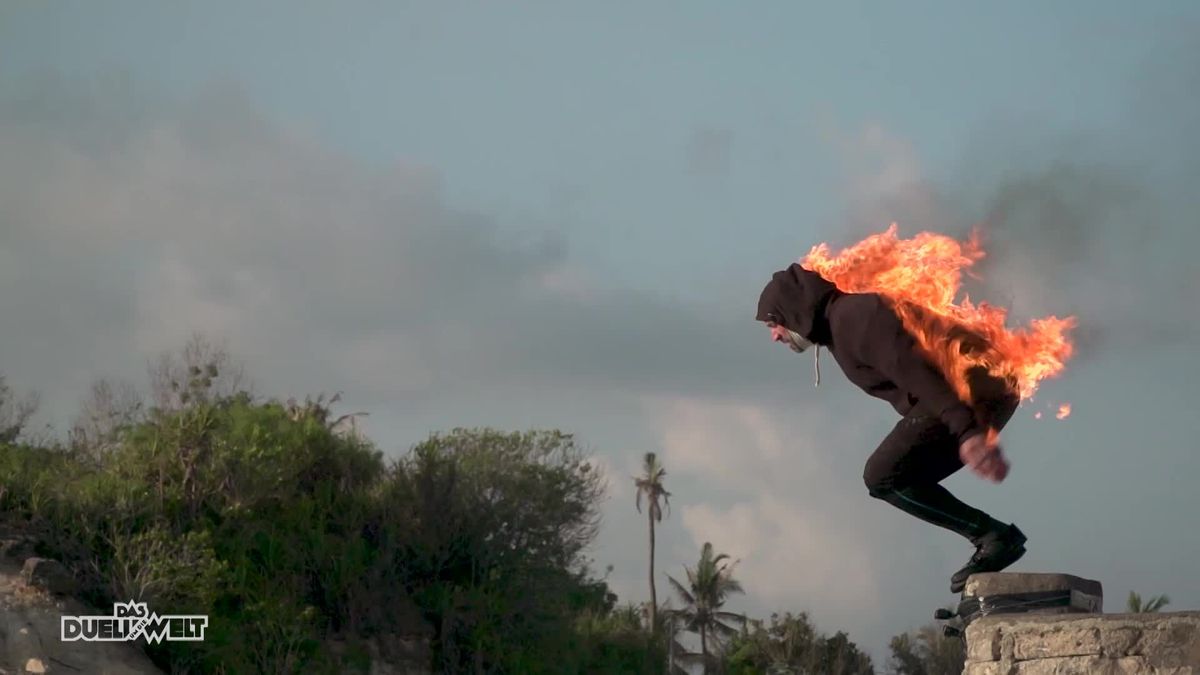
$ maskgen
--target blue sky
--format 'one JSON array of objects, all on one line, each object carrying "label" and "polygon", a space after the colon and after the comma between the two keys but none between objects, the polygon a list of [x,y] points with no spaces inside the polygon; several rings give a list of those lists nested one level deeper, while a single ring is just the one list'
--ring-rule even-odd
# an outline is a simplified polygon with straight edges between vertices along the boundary
[{"label": "blue sky", "polygon": [[[983,297],[1012,306],[1015,318],[1071,313],[1080,317],[1080,355],[1017,416],[1005,437],[1015,466],[1007,483],[993,487],[962,473],[947,483],[959,495],[1021,525],[1032,541],[1021,569],[1072,572],[1102,580],[1115,610],[1129,590],[1170,594],[1177,609],[1200,605],[1200,581],[1183,569],[1200,554],[1192,516],[1200,507],[1191,485],[1200,467],[1188,411],[1196,375],[1196,178],[1200,12],[1193,3],[758,3],[58,3],[10,3],[0,10],[0,265],[9,337],[0,346],[0,368],[17,387],[41,390],[49,423],[65,426],[96,376],[143,382],[144,362],[198,330],[220,338],[272,396],[343,390],[349,408],[370,410],[369,433],[391,453],[449,425],[554,426],[578,433],[613,475],[613,493],[595,555],[624,600],[643,600],[643,535],[627,480],[642,452],[655,449],[665,458],[677,508],[663,528],[659,573],[681,574],[706,539],[740,557],[749,594],[734,607],[756,614],[807,609],[826,631],[845,629],[881,661],[889,636],[924,623],[934,605],[948,602],[947,577],[970,555],[963,543],[868,500],[860,479],[862,462],[894,422],[892,411],[846,385],[830,359],[815,390],[810,362],[773,347],[750,313],[768,276],[822,241],[844,246],[897,220],[904,236],[928,228],[955,234],[983,221],[990,236]],[[1032,417],[1063,400],[1075,406],[1067,421]]]}]

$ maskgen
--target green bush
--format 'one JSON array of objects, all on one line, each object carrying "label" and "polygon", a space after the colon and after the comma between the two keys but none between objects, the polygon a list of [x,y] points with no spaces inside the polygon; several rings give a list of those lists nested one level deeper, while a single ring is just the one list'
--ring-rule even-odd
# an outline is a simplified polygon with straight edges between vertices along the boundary
[{"label": "green bush", "polygon": [[[209,626],[204,643],[163,642],[146,648],[159,665],[179,672],[220,673],[352,672],[366,667],[360,640],[425,631],[430,636],[434,671],[482,670],[499,673],[604,672],[660,672],[663,659],[635,616],[613,611],[613,598],[604,583],[590,578],[581,554],[594,538],[603,486],[569,435],[557,431],[520,433],[459,429],[432,436],[398,461],[387,463],[368,441],[334,432],[321,408],[252,401],[248,395],[208,396],[197,390],[176,410],[153,410],[122,430],[102,454],[74,448],[0,444],[0,509],[37,533],[47,552],[73,567],[84,584],[86,598],[101,608],[130,599],[145,601],[159,614],[208,614]],[[336,654],[328,645],[343,638],[353,647]]]}]

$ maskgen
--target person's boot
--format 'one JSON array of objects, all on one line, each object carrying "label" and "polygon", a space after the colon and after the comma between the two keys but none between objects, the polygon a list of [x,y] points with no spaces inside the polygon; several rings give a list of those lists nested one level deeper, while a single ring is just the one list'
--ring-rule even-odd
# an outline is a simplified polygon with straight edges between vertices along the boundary
[{"label": "person's boot", "polygon": [[1027,537],[1014,525],[1009,525],[991,531],[971,541],[976,545],[976,551],[967,564],[952,576],[951,592],[958,593],[962,591],[970,574],[1001,571],[1019,560],[1026,552],[1024,545]]}]

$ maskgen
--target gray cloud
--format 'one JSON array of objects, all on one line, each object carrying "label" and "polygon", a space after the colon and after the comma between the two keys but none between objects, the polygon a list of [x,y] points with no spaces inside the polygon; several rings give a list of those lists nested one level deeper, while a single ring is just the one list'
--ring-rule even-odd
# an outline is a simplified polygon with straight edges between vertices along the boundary
[{"label": "gray cloud", "polygon": [[999,183],[995,191],[982,201],[980,220],[990,255],[976,268],[986,281],[980,289],[1001,300],[1009,299],[1022,318],[1052,314],[1073,314],[1079,318],[1078,357],[1091,359],[1108,350],[1134,346],[1178,344],[1196,339],[1196,327],[1193,264],[1180,251],[1194,250],[1200,243],[1195,227],[1196,213],[1175,199],[1168,188],[1148,179],[1117,158],[1117,150],[1098,137],[1092,147],[1099,153],[1111,153],[1109,162],[1095,162],[1069,157],[1064,159],[1032,157]]},{"label": "gray cloud", "polygon": [[1193,186],[1200,172],[1200,146],[1192,129],[1200,108],[1200,87],[1194,86],[1200,60],[1200,43],[1191,35],[1175,35],[1128,85],[1126,115],[1105,129],[1059,129],[1044,120],[1017,119],[989,120],[967,144],[951,176],[936,178],[924,174],[907,145],[871,127],[844,144],[850,187],[839,245],[850,243],[897,220],[903,237],[927,229],[966,238],[975,227],[983,234],[987,257],[972,269],[982,280],[964,278],[964,289],[974,299],[1010,307],[1013,325],[1048,315],[1077,317],[1075,365],[1083,365],[1115,350],[1152,346],[1175,346],[1194,343],[1200,330],[1195,253],[1200,247],[1200,195]]},{"label": "gray cloud", "polygon": [[[837,529],[838,519],[866,515],[867,529],[886,538],[890,514],[864,498],[858,473],[870,439],[834,434],[818,421],[832,394],[843,411],[878,411],[837,380],[812,396],[811,361],[771,347],[752,321],[753,302],[770,273],[738,283],[744,304],[711,314],[642,291],[610,290],[590,282],[555,232],[500,230],[484,215],[465,212],[444,202],[437,174],[420,166],[371,169],[264,118],[236,88],[215,88],[178,103],[125,92],[109,104],[106,92],[29,97],[0,107],[0,276],[11,291],[0,297],[0,310],[12,328],[0,346],[0,366],[24,387],[38,387],[60,425],[70,419],[93,377],[114,375],[141,382],[146,363],[163,350],[178,350],[195,329],[219,339],[247,367],[257,391],[270,396],[345,391],[345,406],[370,412],[365,429],[390,451],[399,437],[412,438],[449,424],[547,425],[578,431],[585,441],[603,441],[598,460],[616,483],[597,550],[600,564],[617,564],[612,581],[625,600],[644,597],[643,521],[631,508],[628,478],[641,451],[659,449],[672,463],[677,514],[665,530],[659,571],[678,575],[699,550],[694,538],[749,512],[763,524],[753,531],[790,542],[774,553],[760,546],[748,552],[756,614],[808,603],[816,575],[804,583],[787,579],[788,566],[801,559],[831,570],[842,556],[862,556],[882,538]],[[810,598],[827,620],[854,631],[866,630],[853,611],[871,605],[869,596]],[[784,531],[786,522],[804,516],[811,538]],[[815,439],[849,451],[825,461]],[[68,120],[37,110],[72,102]],[[878,642],[887,630],[878,617],[865,635]],[[686,394],[681,408],[652,404]],[[707,396],[730,403],[711,410]],[[805,548],[828,540],[830,551]]]},{"label": "gray cloud", "polygon": [[491,383],[577,383],[651,390],[748,386],[770,378],[773,361],[750,336],[749,308],[739,317],[712,317],[647,293],[590,288],[570,259],[565,240],[554,231],[502,231],[487,217],[445,204],[436,172],[417,166],[369,167],[264,117],[236,87],[214,87],[182,101],[166,101],[127,85],[112,89],[58,83],[0,102],[0,260],[6,290],[0,309],[13,327],[0,355],[13,380],[39,389],[62,417],[97,375],[137,378],[148,358],[179,347],[197,330],[222,340],[270,395],[343,389],[354,406],[390,405]]}]

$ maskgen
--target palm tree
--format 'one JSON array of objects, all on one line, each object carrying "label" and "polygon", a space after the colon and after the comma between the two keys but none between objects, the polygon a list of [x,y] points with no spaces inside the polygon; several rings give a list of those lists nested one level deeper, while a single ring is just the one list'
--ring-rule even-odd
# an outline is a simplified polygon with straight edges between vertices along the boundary
[{"label": "palm tree", "polygon": [[662,486],[666,471],[658,461],[655,453],[649,452],[644,455],[643,476],[635,477],[637,509],[640,514],[643,495],[646,499],[649,530],[649,570],[650,604],[649,624],[652,631],[657,630],[657,604],[654,567],[655,549],[655,522],[662,522],[662,504],[666,504],[669,512],[669,501],[670,493]]},{"label": "palm tree", "polygon": [[1166,595],[1162,595],[1149,599],[1143,604],[1142,600],[1139,594],[1131,591],[1127,601],[1127,608],[1129,613],[1154,613],[1158,611],[1169,603],[1169,599]]},{"label": "palm tree", "polygon": [[744,592],[742,586],[732,575],[736,562],[731,564],[724,562],[730,557],[726,554],[714,555],[712,544],[707,541],[702,548],[700,560],[694,569],[685,567],[689,583],[687,587],[668,575],[670,583],[683,602],[685,607],[675,611],[675,617],[681,621],[685,630],[699,634],[701,642],[701,656],[705,675],[709,672],[709,654],[708,639],[710,635],[719,643],[721,638],[729,638],[737,634],[738,629],[724,622],[734,620],[741,622],[744,628],[746,620],[744,616],[720,610],[730,594]]}]

